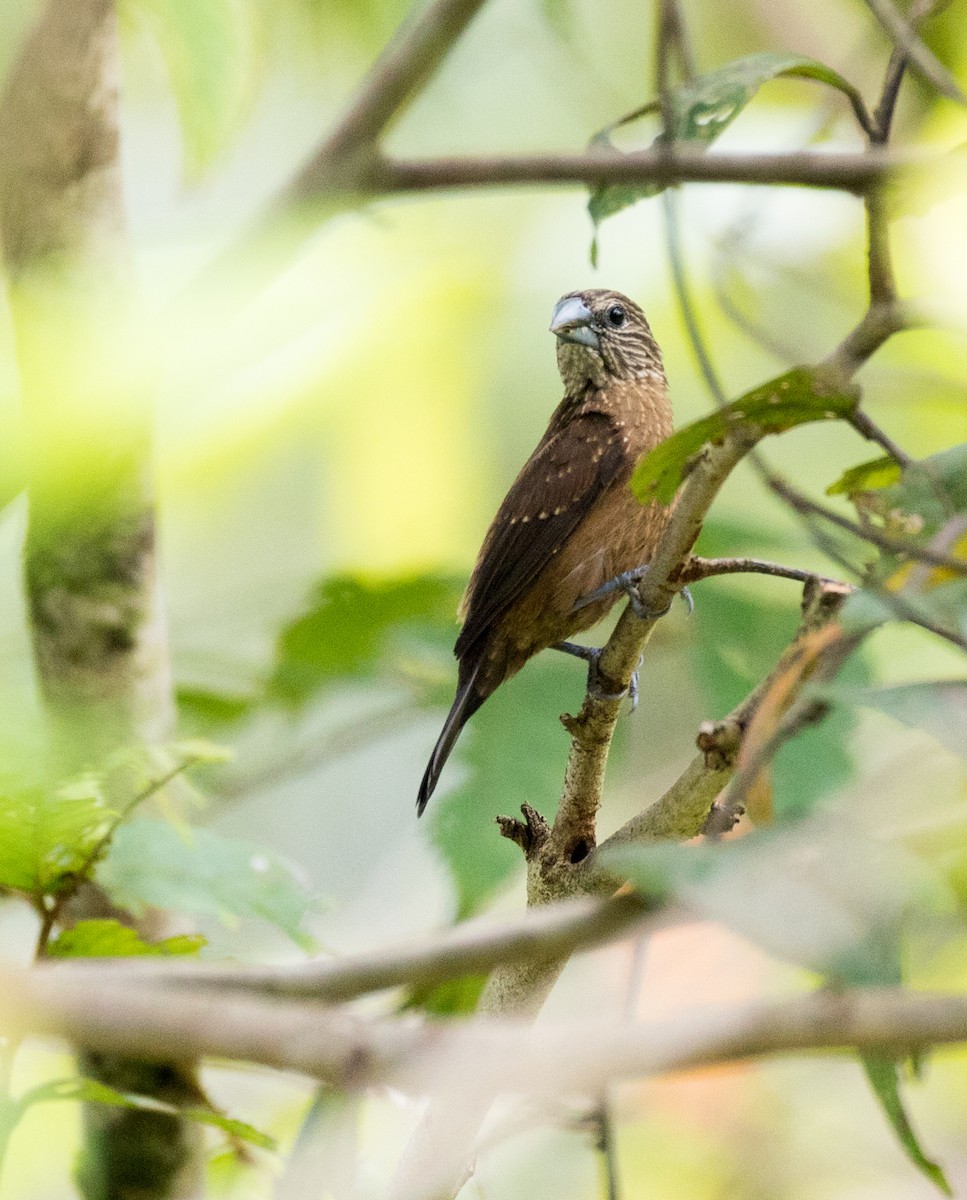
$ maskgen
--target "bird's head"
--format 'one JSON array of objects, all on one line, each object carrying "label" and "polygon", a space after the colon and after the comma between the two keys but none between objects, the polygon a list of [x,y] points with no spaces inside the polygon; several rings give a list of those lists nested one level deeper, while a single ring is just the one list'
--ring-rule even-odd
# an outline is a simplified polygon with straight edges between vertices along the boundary
[{"label": "bird's head", "polygon": [[643,312],[633,301],[618,292],[602,289],[590,289],[566,294],[554,306],[550,328],[558,340],[557,349],[558,366],[568,394],[575,394],[589,384],[601,388],[610,380],[634,380],[650,375],[664,376],[660,352]]}]

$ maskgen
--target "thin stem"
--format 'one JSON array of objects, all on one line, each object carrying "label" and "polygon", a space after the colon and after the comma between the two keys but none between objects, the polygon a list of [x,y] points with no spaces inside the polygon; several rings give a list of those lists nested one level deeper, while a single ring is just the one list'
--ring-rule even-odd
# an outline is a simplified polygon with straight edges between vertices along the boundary
[{"label": "thin stem", "polygon": [[770,471],[764,479],[768,487],[800,514],[812,514],[853,534],[885,551],[947,569],[961,576],[967,575],[967,559],[956,557],[912,544],[909,540],[894,537],[868,525],[862,525],[814,501],[776,474]]},{"label": "thin stem", "polygon": [[933,87],[941,94],[962,105],[967,105],[967,98],[953,77],[918,35],[915,28],[890,0],[865,0],[868,6],[875,17],[893,41],[896,49],[900,51],[911,66]]},{"label": "thin stem", "polygon": [[747,573],[755,573],[805,582],[814,578],[820,578],[827,582],[836,582],[822,577],[816,577],[816,573],[771,562],[747,557],[730,557],[708,558],[692,556],[685,565],[679,575],[679,580],[685,584],[724,574]]}]

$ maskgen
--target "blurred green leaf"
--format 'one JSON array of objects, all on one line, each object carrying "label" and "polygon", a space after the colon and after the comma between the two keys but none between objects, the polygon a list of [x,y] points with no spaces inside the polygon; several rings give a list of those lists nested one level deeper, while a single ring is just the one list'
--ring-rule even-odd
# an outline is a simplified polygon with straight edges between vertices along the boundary
[{"label": "blurred green leaf", "polygon": [[881,489],[893,485],[901,479],[902,467],[892,457],[884,456],[848,469],[832,484],[826,488],[826,495],[841,494],[851,496],[857,493]]},{"label": "blurred green leaf", "polygon": [[462,1016],[471,1014],[476,1011],[481,994],[488,978],[487,974],[465,976],[448,981],[431,988],[416,988],[409,993],[404,1004],[404,1009],[417,1009],[434,1016]]},{"label": "blurred green leaf", "polygon": [[227,694],[200,687],[178,686],[177,697],[179,714],[182,720],[204,729],[226,729],[250,716],[259,701],[256,696]]},{"label": "blurred green leaf", "polygon": [[145,942],[136,930],[113,919],[92,919],[81,921],[63,932],[49,944],[47,952],[51,957],[114,957],[195,955],[207,942],[202,935],[179,935],[155,942]]},{"label": "blurred green leaf", "polygon": [[823,693],[835,700],[874,708],[908,726],[926,731],[947,748],[963,757],[967,757],[967,680],[940,680],[871,688],[850,688],[841,684],[823,688]]},{"label": "blurred green leaf", "polygon": [[274,700],[296,708],[309,702],[320,690],[338,681],[376,677],[389,659],[406,662],[428,646],[451,648],[457,632],[456,612],[463,585],[449,577],[429,574],[379,580],[346,575],[325,580],[314,592],[307,611],[283,629],[277,642],[274,668],[268,684],[268,695]]},{"label": "blurred green leaf", "polygon": [[40,787],[22,790],[12,789],[0,795],[0,886],[36,895],[51,894],[72,883],[76,875],[89,867],[91,858],[110,831],[117,815],[106,803],[100,778],[92,775],[79,778],[50,791]]},{"label": "blurred green leaf", "polygon": [[181,123],[186,153],[191,171],[197,174],[225,150],[247,113],[259,75],[259,8],[252,0],[127,0],[127,15],[143,18],[153,31],[165,61]]},{"label": "blurred green leaf", "polygon": [[853,411],[859,395],[853,391],[828,392],[810,369],[800,367],[757,387],[729,405],[678,430],[643,458],[637,466],[632,479],[632,490],[643,504],[655,498],[669,504],[686,472],[689,462],[707,443],[719,441],[734,427],[741,424],[757,427],[763,435],[783,432],[804,423],[842,418]]},{"label": "blurred green leaf", "polygon": [[905,1110],[900,1090],[899,1065],[895,1060],[872,1056],[863,1056],[862,1063],[865,1073],[880,1104],[903,1149],[913,1164],[945,1195],[952,1196],[953,1192],[943,1170],[938,1163],[927,1157],[921,1146]]},{"label": "blurred green leaf", "polygon": [[549,818],[556,809],[568,752],[568,741],[557,719],[562,710],[579,705],[585,681],[581,667],[561,656],[542,655],[496,692],[473,718],[462,735],[451,763],[464,765],[466,776],[452,792],[435,797],[428,815],[431,835],[452,873],[457,888],[459,917],[464,919],[480,909],[502,885],[522,868],[522,855],[516,846],[500,836],[494,822],[498,815],[518,816],[522,802],[529,802]]},{"label": "blurred green leaf", "polygon": [[99,869],[97,878],[117,904],[139,915],[149,905],[197,915],[214,915],[227,922],[256,918],[278,927],[303,949],[312,950],[315,941],[302,927],[306,916],[316,908],[316,899],[287,863],[246,843],[224,838],[207,829],[177,830],[163,821],[142,818],[118,828],[108,856]]},{"label": "blurred green leaf", "polygon": [[701,917],[722,922],[775,957],[843,981],[893,982],[899,973],[896,935],[913,905],[948,903],[948,894],[917,858],[901,849],[877,843],[851,828],[835,828],[832,821],[824,819],[716,845],[684,846],[630,846],[608,853],[607,864],[647,895],[672,896]]},{"label": "blurred green leaf", "polygon": [[[856,111],[862,111],[862,101],[857,90],[836,72],[811,59],[797,55],[761,53],[736,60],[669,91],[665,100],[666,129],[652,141],[652,148],[678,142],[692,149],[709,147],[743,110],[764,83],[780,77],[795,77],[815,80],[833,87],[846,95]],[[606,185],[592,191],[588,207],[596,231],[602,221],[640,200],[664,191],[665,184]],[[616,150],[609,136],[618,128],[645,115],[661,113],[662,106],[657,99],[633,113],[606,127],[592,138],[592,147]],[[596,238],[592,248],[592,263],[596,261]]]},{"label": "blurred green leaf", "polygon": [[42,1084],[25,1093],[18,1103],[21,1115],[34,1104],[55,1101],[76,1101],[101,1104],[114,1107],[183,1116],[197,1123],[219,1128],[232,1137],[271,1151],[277,1148],[275,1139],[245,1122],[229,1118],[212,1109],[199,1106],[184,1107],[173,1105],[157,1098],[134,1093],[118,1091],[98,1081],[84,1077],[72,1077]]}]

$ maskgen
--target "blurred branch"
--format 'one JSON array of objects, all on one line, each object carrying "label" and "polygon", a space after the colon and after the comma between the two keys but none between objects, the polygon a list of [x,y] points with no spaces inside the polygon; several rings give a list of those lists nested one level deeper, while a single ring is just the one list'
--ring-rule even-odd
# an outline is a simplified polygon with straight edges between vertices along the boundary
[{"label": "blurred branch", "polygon": [[649,913],[649,906],[638,897],[626,894],[603,901],[586,897],[561,902],[501,923],[467,922],[442,935],[409,948],[385,950],[342,960],[269,967],[235,967],[194,961],[116,960],[112,962],[73,960],[51,968],[64,977],[97,972],[98,977],[113,980],[120,986],[149,983],[180,988],[200,988],[238,993],[256,992],[268,996],[310,999],[317,1002],[336,1003],[399,986],[431,987],[453,979],[490,970],[498,963],[531,961],[601,945],[627,933]]},{"label": "blurred branch", "polygon": [[597,150],[576,154],[559,154],[422,159],[381,159],[360,182],[361,190],[370,194],[461,188],[545,184],[651,184],[671,186],[683,183],[733,183],[800,186],[862,193],[910,172],[927,172],[943,163],[944,155],[917,151],[847,152],[826,153],[808,152],[747,154],[705,153],[666,148],[621,154]]},{"label": "blurred branch", "polygon": [[967,98],[956,81],[916,33],[916,20],[909,21],[890,0],[865,0],[874,16],[888,34],[904,57],[936,91],[959,104],[967,105]]},{"label": "blurred branch", "polygon": [[296,204],[342,181],[348,171],[358,170],[370,156],[375,155],[377,142],[402,111],[419,93],[433,75],[454,44],[483,6],[486,0],[435,0],[425,12],[400,29],[372,67],[344,115],[279,198],[280,206]]},{"label": "blurred branch", "polygon": [[492,1097],[502,1091],[536,1094],[597,1093],[611,1081],[644,1077],[779,1053],[852,1049],[883,1051],[902,1058],[941,1044],[967,1041],[967,995],[910,992],[899,989],[824,990],[783,1001],[705,1009],[670,1020],[635,1024],[572,1022],[536,1027],[509,1021],[369,1020],[315,1005],[241,997],[226,1005],[221,994],[188,989],[175,1000],[170,989],[147,986],[117,987],[99,978],[9,968],[0,1008],[4,1028],[15,1035],[61,1036],[108,1053],[148,1058],[163,1056],[176,1046],[180,1054],[243,1061],[304,1073],[350,1091],[372,1085],[388,1085],[409,1093],[457,1097],[467,1088]]}]

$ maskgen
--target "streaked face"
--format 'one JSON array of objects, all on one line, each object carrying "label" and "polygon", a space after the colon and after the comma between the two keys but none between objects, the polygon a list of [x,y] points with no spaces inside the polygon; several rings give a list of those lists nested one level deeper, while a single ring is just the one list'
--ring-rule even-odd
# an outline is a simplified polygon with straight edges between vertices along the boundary
[{"label": "streaked face", "polygon": [[561,375],[569,392],[589,382],[602,387],[609,379],[628,380],[663,371],[660,353],[642,310],[631,300],[620,293],[603,289],[592,289],[564,295],[554,307],[550,329],[558,339],[558,362]]}]

